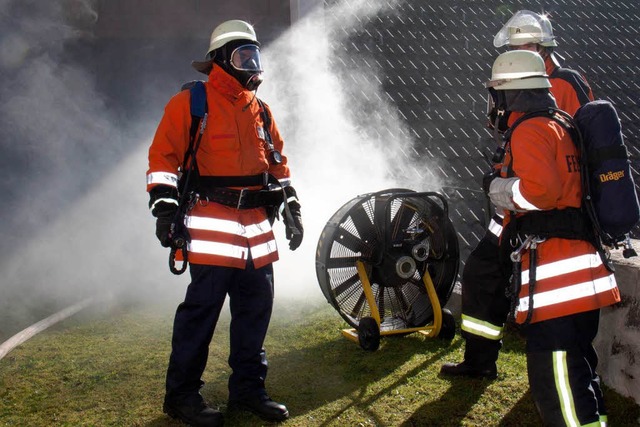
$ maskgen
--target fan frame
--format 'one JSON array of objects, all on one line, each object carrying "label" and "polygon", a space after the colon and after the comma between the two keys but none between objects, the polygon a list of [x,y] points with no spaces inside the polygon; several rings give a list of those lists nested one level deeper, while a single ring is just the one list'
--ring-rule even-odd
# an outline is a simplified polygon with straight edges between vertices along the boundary
[{"label": "fan frame", "polygon": [[[457,236],[448,215],[448,204],[443,195],[437,192],[417,192],[400,188],[384,190],[355,197],[346,203],[334,214],[325,227],[319,240],[316,256],[316,272],[325,298],[353,328],[344,330],[342,334],[358,343],[357,331],[360,320],[374,318],[380,328],[381,322],[380,315],[371,286],[370,277],[372,270],[372,263],[362,259],[355,260],[358,276],[372,316],[352,317],[344,313],[335,297],[329,284],[331,280],[325,262],[330,256],[333,244],[338,236],[342,236],[345,231],[340,228],[351,212],[358,206],[362,206],[370,199],[385,197],[386,202],[384,208],[384,224],[391,224],[391,206],[394,201],[401,198],[428,200],[429,208],[435,210],[440,222],[439,226],[442,236],[446,264],[443,268],[443,274],[450,283],[441,283],[437,292],[430,275],[427,263],[421,276],[432,310],[431,316],[432,324],[420,326],[394,329],[385,326],[380,335],[420,332],[429,337],[437,336],[443,326],[442,322],[443,306],[451,295],[457,276],[459,264],[459,250]],[[382,227],[384,232],[377,235],[379,245],[388,245],[390,237],[389,227]],[[374,228],[379,231],[379,226],[376,222],[382,220],[375,214],[372,220]],[[452,329],[447,312],[447,316],[445,328]],[[448,338],[453,331],[447,330],[446,334]],[[379,206],[373,205],[376,210]]]}]

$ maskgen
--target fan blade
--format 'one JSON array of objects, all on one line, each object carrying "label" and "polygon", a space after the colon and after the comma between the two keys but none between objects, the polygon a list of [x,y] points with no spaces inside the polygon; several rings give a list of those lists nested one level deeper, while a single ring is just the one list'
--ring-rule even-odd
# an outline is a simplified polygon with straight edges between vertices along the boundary
[{"label": "fan blade", "polygon": [[360,297],[358,299],[354,305],[350,313],[352,317],[357,318],[361,318],[360,314],[363,306],[366,301],[366,297],[364,293],[361,293]]},{"label": "fan blade", "polygon": [[371,252],[371,243],[363,240],[356,236],[346,230],[334,239],[334,241],[342,245],[353,252],[362,254]]},{"label": "fan blade", "polygon": [[416,225],[417,213],[415,209],[409,206],[403,201],[399,209],[392,220],[389,229],[390,236],[393,240],[406,231],[406,229],[412,226]]},{"label": "fan blade", "polygon": [[326,263],[326,269],[345,268],[351,267],[355,269],[356,261],[360,259],[360,256],[349,256],[347,257],[336,257],[328,259]]},{"label": "fan blade", "polygon": [[358,287],[360,287],[359,282],[360,279],[357,273],[345,280],[333,289],[333,293],[337,298],[343,293],[351,289],[356,283]]},{"label": "fan blade", "polygon": [[[408,310],[409,305],[403,293],[402,292],[402,287],[392,287],[391,289],[392,291],[395,295],[395,301],[401,310],[399,312],[406,314]],[[397,312],[399,310],[393,310]]]},{"label": "fan blade", "polygon": [[378,295],[378,299],[377,303],[378,307],[378,311],[380,315],[381,318],[383,318],[385,313],[385,292],[382,288]]},{"label": "fan blade", "polygon": [[357,233],[362,238],[366,238],[371,239],[375,237],[375,229],[369,215],[366,211],[363,204],[356,206],[349,212],[349,216],[350,216]]},{"label": "fan blade", "polygon": [[385,231],[387,224],[387,213],[388,197],[378,197],[373,200],[374,204],[373,219],[375,226],[375,231],[379,237],[379,241],[383,241],[385,235]]}]

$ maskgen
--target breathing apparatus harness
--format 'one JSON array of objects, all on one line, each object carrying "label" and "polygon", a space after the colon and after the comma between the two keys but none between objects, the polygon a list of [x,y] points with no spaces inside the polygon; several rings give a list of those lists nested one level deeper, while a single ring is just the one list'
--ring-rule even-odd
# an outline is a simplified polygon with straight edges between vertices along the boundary
[{"label": "breathing apparatus harness", "polygon": [[[190,237],[184,222],[186,214],[199,202],[204,204],[213,202],[238,209],[249,209],[265,207],[269,214],[270,223],[273,223],[277,214],[276,206],[283,202],[285,215],[293,235],[303,234],[295,225],[287,200],[291,192],[295,197],[295,190],[289,186],[285,187],[272,175],[265,172],[261,174],[246,176],[200,176],[197,165],[196,156],[207,122],[208,114],[205,85],[202,81],[192,81],[183,85],[182,90],[190,90],[191,99],[190,104],[192,120],[190,130],[190,139],[182,169],[183,173],[177,186],[180,194],[177,212],[171,225],[171,249],[169,257],[169,265],[171,273],[179,275],[186,271],[188,260],[187,242],[190,242]],[[282,164],[282,157],[279,151],[275,149],[269,130],[271,119],[263,102],[255,97],[261,108],[260,114],[264,125],[264,138],[268,161],[272,165]],[[183,262],[181,268],[176,267],[175,257],[178,250],[182,252]],[[261,190],[249,190],[250,186],[263,186]],[[244,187],[240,191],[229,187]]]},{"label": "breathing apparatus harness", "polygon": [[[187,243],[191,240],[183,220],[187,212],[191,210],[197,201],[197,194],[193,191],[189,191],[192,175],[197,173],[196,153],[200,145],[207,122],[208,112],[207,114],[206,91],[203,81],[193,81],[183,85],[182,90],[190,90],[190,107],[192,119],[190,130],[190,137],[189,146],[182,167],[183,174],[178,183],[180,196],[175,216],[170,229],[171,239],[171,248],[169,258],[170,271],[174,274],[179,275],[185,272],[188,264],[188,258]],[[179,270],[176,266],[175,257],[178,250],[182,252],[183,262]]]},{"label": "breathing apparatus harness", "polygon": [[[514,320],[521,287],[522,255],[525,251],[529,251],[529,276],[528,307],[527,316],[522,326],[526,326],[530,323],[533,313],[533,297],[535,292],[537,259],[537,246],[549,238],[576,239],[589,241],[596,249],[606,267],[613,272],[613,268],[599,237],[598,222],[592,205],[589,201],[589,193],[588,178],[584,163],[577,159],[580,164],[581,186],[583,190],[583,200],[580,208],[570,208],[528,212],[522,216],[516,216],[515,212],[510,212],[510,222],[504,232],[504,236],[513,250],[509,255],[512,265],[512,274],[511,287],[507,289],[506,293],[511,302],[509,314],[510,319]],[[536,117],[546,117],[559,123],[568,131],[578,150],[579,156],[586,152],[580,133],[569,114],[556,108],[549,108],[527,113],[512,124],[504,135],[504,147],[510,143],[512,133],[519,124],[528,119]],[[507,165],[507,175],[513,175],[511,165]]]}]

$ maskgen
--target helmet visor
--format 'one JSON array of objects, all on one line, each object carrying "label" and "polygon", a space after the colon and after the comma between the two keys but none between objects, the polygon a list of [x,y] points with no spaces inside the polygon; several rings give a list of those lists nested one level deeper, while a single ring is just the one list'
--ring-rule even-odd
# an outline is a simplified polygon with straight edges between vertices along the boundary
[{"label": "helmet visor", "polygon": [[258,73],[263,71],[261,64],[260,57],[259,47],[253,44],[247,44],[237,47],[232,53],[230,59],[231,64],[236,70]]}]

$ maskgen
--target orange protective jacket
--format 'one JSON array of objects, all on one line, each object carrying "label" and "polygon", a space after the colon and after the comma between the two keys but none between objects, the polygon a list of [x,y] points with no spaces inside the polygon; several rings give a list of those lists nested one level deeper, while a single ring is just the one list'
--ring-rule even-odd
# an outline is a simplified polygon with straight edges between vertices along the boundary
[{"label": "orange protective jacket", "polygon": [[558,108],[573,116],[580,106],[594,99],[592,91],[584,76],[575,70],[559,67],[555,64],[551,56],[547,56],[545,60],[546,73],[552,86],[550,90],[556,101]]},{"label": "orange protective jacket", "polygon": [[[505,160],[501,172],[502,177],[519,177],[513,188],[513,202],[520,212],[518,215],[526,215],[526,211],[561,209],[572,207],[578,208],[581,204],[580,172],[576,162],[572,161],[578,154],[572,139],[564,127],[548,117],[534,117],[521,122],[514,130],[506,150]],[[558,238],[550,238],[537,245],[536,283],[534,293],[532,323],[600,308],[621,301],[614,275],[605,266],[593,245],[585,240],[573,240]],[[523,324],[529,309],[529,252],[525,251],[522,258],[521,289],[517,310],[516,321]],[[504,221],[506,227],[511,219],[507,210]],[[514,120],[522,116],[521,112],[513,112]]]},{"label": "orange protective jacket", "polygon": [[[574,70],[558,67],[550,56],[547,56],[545,60],[546,73],[550,76],[549,80],[552,86],[549,90],[555,99],[557,104],[558,108],[573,116],[579,107],[590,101],[594,101],[594,96],[590,87],[584,76]],[[503,228],[502,220],[495,215],[489,225],[489,231],[498,237],[501,235]],[[510,114],[507,125],[511,126],[516,121],[516,115]]]},{"label": "orange protective jacket", "polygon": [[[215,64],[205,85],[208,110],[206,127],[196,157],[200,176],[250,176],[268,172],[285,185],[289,185],[290,173],[286,156],[282,155],[282,163],[270,166],[260,106],[253,93],[247,90],[235,79]],[[256,269],[279,259],[273,232],[265,208],[238,209],[200,199],[184,219],[192,241],[188,245],[189,263],[244,268],[250,254]],[[177,186],[179,171],[189,144],[191,119],[189,91],[185,90],[175,95],[168,103],[149,150],[149,168],[147,172],[147,191],[157,185]],[[275,150],[283,153],[283,140],[273,119],[269,130]],[[270,116],[269,107],[263,103]]]}]

